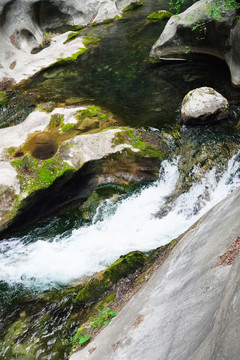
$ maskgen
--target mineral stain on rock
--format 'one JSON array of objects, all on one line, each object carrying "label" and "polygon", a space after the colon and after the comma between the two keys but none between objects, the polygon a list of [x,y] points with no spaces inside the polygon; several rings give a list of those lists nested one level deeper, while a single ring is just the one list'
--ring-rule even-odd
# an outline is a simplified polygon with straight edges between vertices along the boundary
[{"label": "mineral stain on rock", "polygon": [[32,156],[37,159],[43,160],[48,159],[54,156],[57,151],[58,147],[55,137],[49,133],[45,132],[40,132],[40,133],[36,135],[31,139],[30,144],[29,144],[31,149],[30,151]]}]

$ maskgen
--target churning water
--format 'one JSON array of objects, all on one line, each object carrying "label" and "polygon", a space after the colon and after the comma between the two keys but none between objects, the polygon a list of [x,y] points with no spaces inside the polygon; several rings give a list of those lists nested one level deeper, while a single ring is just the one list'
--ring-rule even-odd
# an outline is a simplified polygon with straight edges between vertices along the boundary
[{"label": "churning water", "polygon": [[58,236],[50,240],[38,238],[34,243],[27,237],[5,240],[0,243],[0,279],[12,285],[19,283],[27,287],[37,288],[42,290],[60,284],[65,284],[80,278],[85,275],[90,275],[101,270],[114,261],[121,255],[134,250],[146,251],[164,245],[182,233],[209,209],[240,185],[239,172],[240,165],[239,156],[235,155],[229,162],[226,170],[219,176],[214,168],[202,179],[201,183],[193,184],[189,191],[180,195],[170,203],[170,209],[166,215],[160,218],[154,216],[165,204],[165,197],[173,192],[177,184],[179,176],[178,169],[178,160],[163,162],[158,181],[126,199],[116,203],[111,199],[100,204],[95,216],[91,225],[72,230],[71,234]]}]

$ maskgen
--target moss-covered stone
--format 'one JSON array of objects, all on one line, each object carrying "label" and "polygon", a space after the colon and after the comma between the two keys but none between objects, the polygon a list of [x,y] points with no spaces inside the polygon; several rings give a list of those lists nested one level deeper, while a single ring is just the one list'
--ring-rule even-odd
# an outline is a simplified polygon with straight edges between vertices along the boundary
[{"label": "moss-covered stone", "polygon": [[139,130],[135,129],[127,128],[122,128],[123,132],[121,133],[117,133],[115,137],[114,141],[116,144],[125,142],[129,141],[130,144],[135,148],[139,150],[138,155],[143,156],[141,157],[159,158],[163,158],[163,154],[157,147],[151,145],[150,143],[143,140],[143,132]]},{"label": "moss-covered stone", "polygon": [[135,251],[123,256],[122,256],[115,262],[111,265],[104,271],[93,278],[81,289],[77,296],[77,301],[80,303],[91,303],[95,302],[100,299],[103,294],[115,283],[120,279],[125,277],[134,272],[139,268],[143,267],[145,263],[146,259],[145,255],[139,251]]},{"label": "moss-covered stone", "polygon": [[135,1],[137,2],[133,2],[123,9],[123,12],[126,12],[131,10],[135,10],[142,6],[143,6],[143,2],[141,1]]},{"label": "moss-covered stone", "polygon": [[79,56],[84,54],[87,49],[88,48],[82,48],[77,52],[75,53],[70,56],[65,58],[61,58],[57,59],[55,63],[52,64],[53,67],[53,65],[69,63],[76,61]]},{"label": "moss-covered stone", "polygon": [[160,20],[169,19],[172,15],[173,17],[173,14],[165,10],[158,10],[160,11],[156,11],[146,17],[149,19],[152,20]]},{"label": "moss-covered stone", "polygon": [[4,92],[0,91],[0,106],[4,105],[7,101],[8,99],[7,94]]},{"label": "moss-covered stone", "polygon": [[112,23],[116,20],[118,20],[122,18],[121,16],[116,15],[115,17],[108,19],[106,19],[102,22],[94,22],[93,21],[92,26],[104,25]]},{"label": "moss-covered stone", "polygon": [[53,158],[44,160],[38,160],[29,155],[24,155],[22,158],[16,159],[10,163],[16,168],[20,182],[21,191],[29,194],[37,190],[49,187],[58,177],[62,176],[65,172],[74,169],[69,164],[63,161],[60,161],[59,157],[57,156]]},{"label": "moss-covered stone", "polygon": [[85,36],[84,35],[83,40],[84,38],[83,43],[86,47],[87,46],[91,44],[96,44],[102,40],[96,37],[93,37]]},{"label": "moss-covered stone", "polygon": [[79,33],[77,32],[72,32],[69,34],[68,35],[67,41],[70,41],[76,38],[77,36],[78,38]]}]

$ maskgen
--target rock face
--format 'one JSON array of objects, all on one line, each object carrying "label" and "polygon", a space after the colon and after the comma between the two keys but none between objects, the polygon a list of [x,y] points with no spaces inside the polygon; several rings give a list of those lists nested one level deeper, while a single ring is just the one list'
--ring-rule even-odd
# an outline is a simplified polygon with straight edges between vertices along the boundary
[{"label": "rock face", "polygon": [[171,17],[160,37],[151,49],[150,56],[155,59],[160,60],[186,59],[191,57],[192,53],[206,54],[215,56],[221,59],[225,60],[230,69],[232,82],[235,86],[240,86],[240,51],[239,47],[240,33],[240,26],[236,18],[236,11],[221,9],[221,19],[214,19],[210,14],[211,2],[206,0],[202,0],[197,2],[182,13]]},{"label": "rock face", "polygon": [[[0,43],[1,47],[0,62],[0,81],[10,79],[17,82],[23,79],[16,76],[19,71],[15,71],[20,65],[26,69],[26,57],[29,63],[39,60],[37,55],[31,54],[32,50],[44,44],[49,45],[51,41],[46,41],[46,32],[51,31],[62,26],[69,25],[73,26],[86,25],[93,22],[98,23],[119,15],[124,8],[131,3],[131,0],[102,0],[98,1],[94,0],[31,0],[3,0],[0,5]],[[56,55],[56,48],[50,50],[52,56]],[[44,48],[44,54],[41,55],[42,60],[48,56]],[[68,56],[75,52],[68,49]],[[63,48],[61,40],[59,45]],[[58,51],[58,57],[62,57]],[[25,59],[24,63],[21,62]]]},{"label": "rock face", "polygon": [[[52,198],[59,198],[57,207],[69,202],[70,198],[81,199],[86,199],[97,186],[109,184],[120,184],[137,183],[143,181],[152,181],[158,178],[159,168],[163,153],[157,146],[151,144],[151,135],[148,135],[148,142],[142,140],[144,132],[128,128],[116,128],[116,121],[111,113],[104,113],[96,105],[87,107],[63,108],[57,108],[48,113],[43,111],[37,110],[30,114],[24,122],[18,125],[0,130],[0,136],[2,140],[0,146],[0,231],[4,229],[18,217],[36,204],[43,202],[37,208],[37,212],[44,213],[55,207],[56,203]],[[73,185],[68,182],[76,175]],[[66,190],[67,186],[69,190],[68,196]]]},{"label": "rock face", "polygon": [[123,360],[139,360],[143,359],[162,360],[221,360],[225,359],[238,360],[240,351],[239,333],[240,329],[240,316],[239,312],[240,300],[240,260],[239,255],[233,264],[226,266],[219,261],[239,236],[240,196],[240,188],[212,209],[192,228],[188,231],[175,247],[165,262],[142,288],[119,313],[109,325],[91,342],[83,349],[71,356],[69,360]]},{"label": "rock face", "polygon": [[192,90],[188,93],[184,98],[182,103],[181,114],[183,122],[188,125],[195,125],[208,123],[213,122],[218,122],[225,118],[229,117],[229,105],[227,100],[219,93],[213,89],[209,87],[203,87]]}]

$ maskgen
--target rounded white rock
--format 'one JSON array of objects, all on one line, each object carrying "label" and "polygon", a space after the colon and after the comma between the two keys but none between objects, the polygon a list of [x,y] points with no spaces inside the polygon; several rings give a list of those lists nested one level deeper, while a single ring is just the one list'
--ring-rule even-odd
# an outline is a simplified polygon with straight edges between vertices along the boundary
[{"label": "rounded white rock", "polygon": [[211,122],[218,122],[223,119],[227,118],[229,115],[229,104],[226,98],[225,98],[219,93],[210,87],[202,87],[190,91],[184,98],[182,103],[181,112],[182,119],[185,124],[190,125],[196,125],[203,124]]}]

